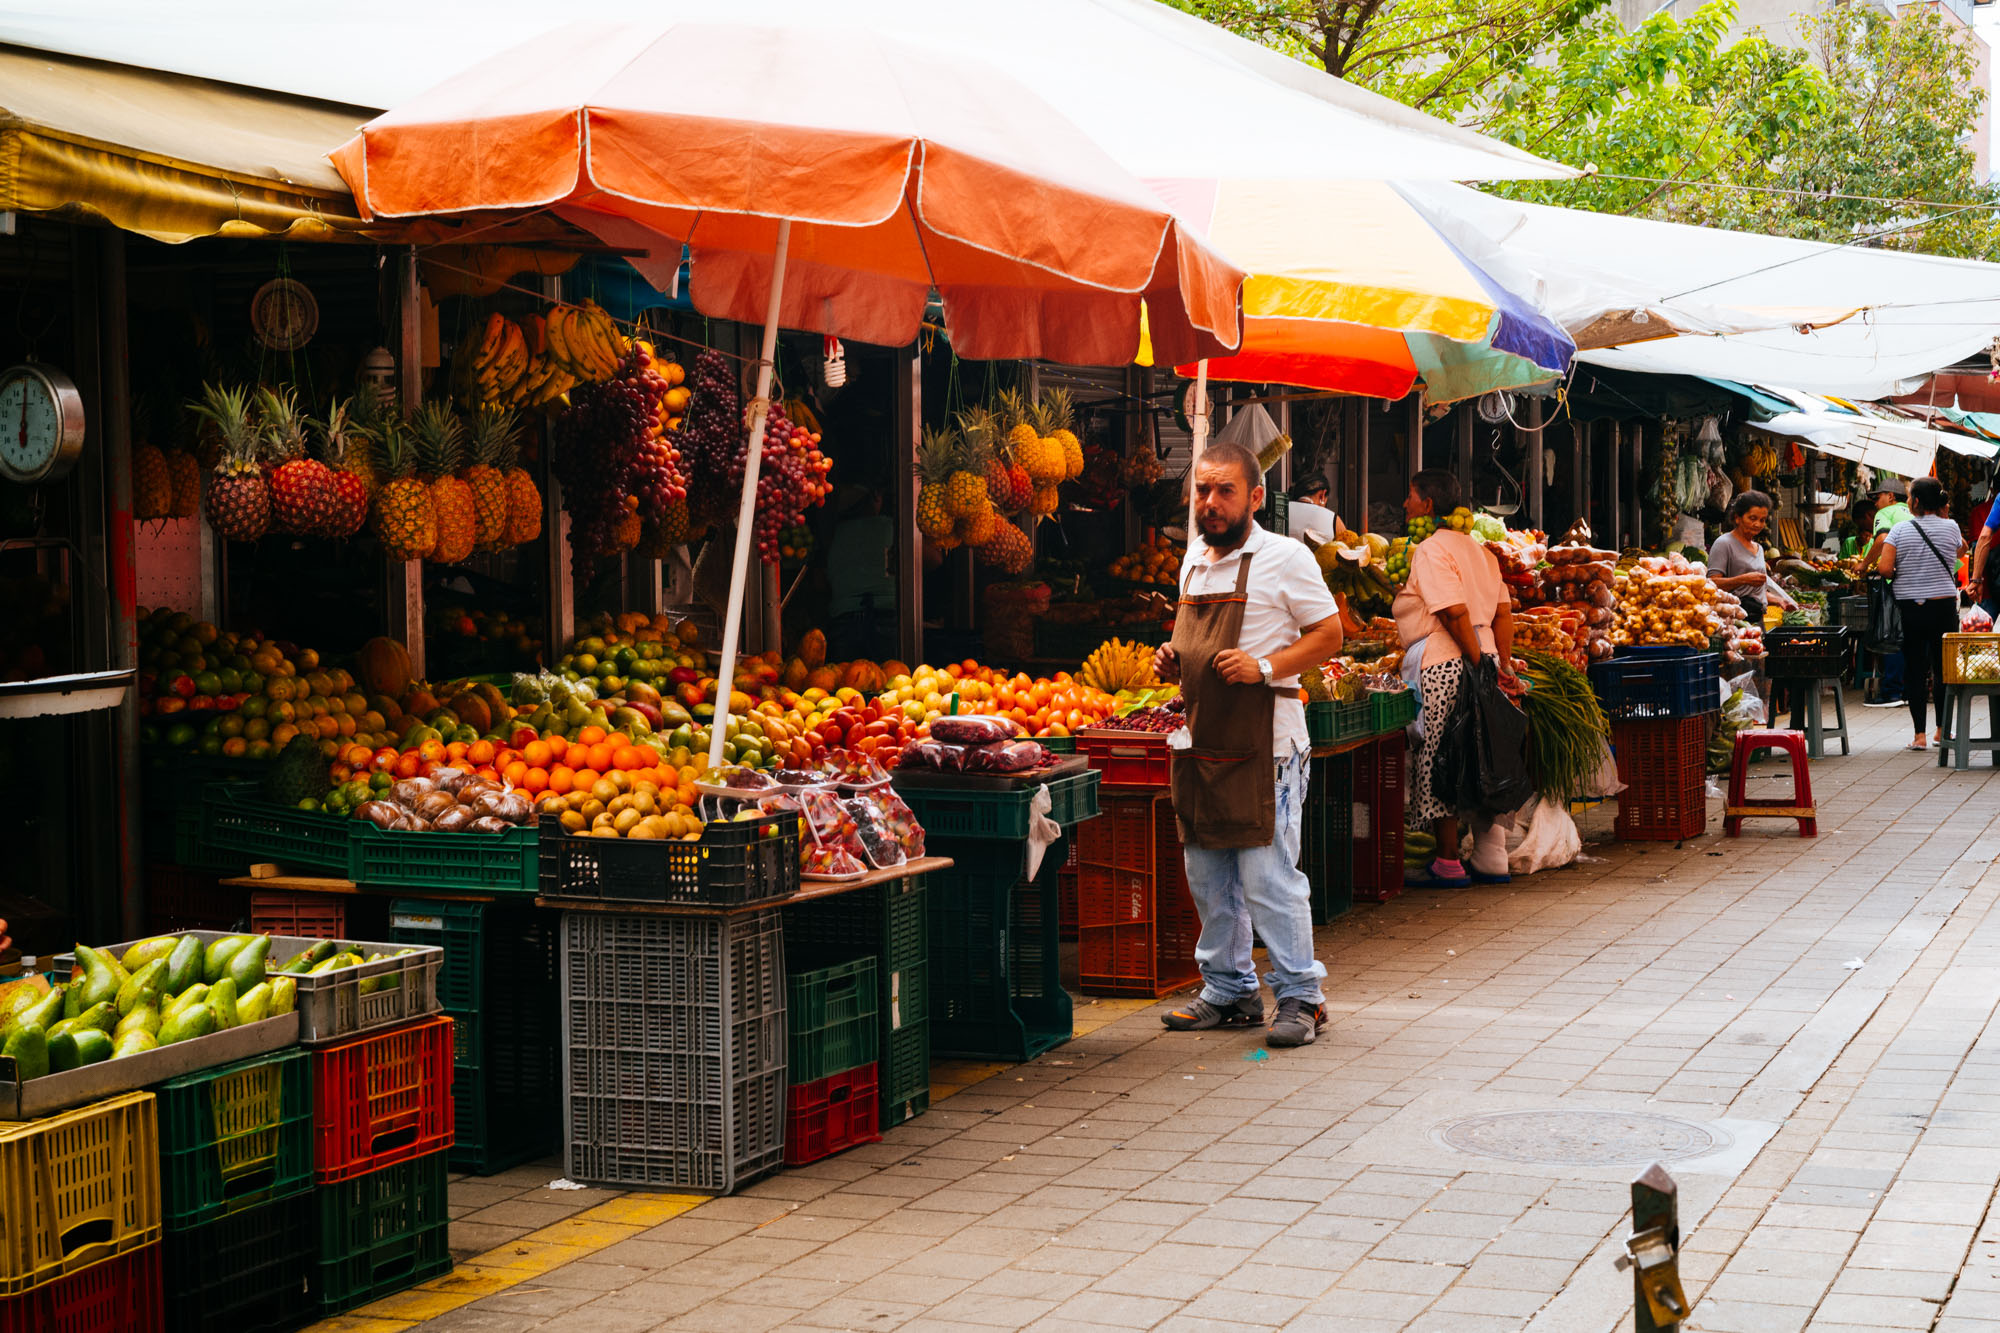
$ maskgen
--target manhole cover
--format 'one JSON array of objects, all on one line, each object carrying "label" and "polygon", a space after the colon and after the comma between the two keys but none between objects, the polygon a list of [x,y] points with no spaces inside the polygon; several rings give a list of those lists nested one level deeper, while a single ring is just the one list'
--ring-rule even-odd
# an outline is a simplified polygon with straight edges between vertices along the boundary
[{"label": "manhole cover", "polygon": [[1447,1146],[1467,1153],[1520,1163],[1581,1166],[1635,1166],[1702,1156],[1729,1145],[1728,1135],[1705,1126],[1660,1115],[1614,1111],[1572,1109],[1499,1113],[1470,1117],[1443,1124],[1434,1133]]}]

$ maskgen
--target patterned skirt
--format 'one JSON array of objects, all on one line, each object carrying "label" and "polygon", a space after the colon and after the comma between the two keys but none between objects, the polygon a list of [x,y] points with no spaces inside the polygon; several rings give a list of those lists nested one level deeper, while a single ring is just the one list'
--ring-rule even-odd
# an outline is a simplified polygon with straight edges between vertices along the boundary
[{"label": "patterned skirt", "polygon": [[1457,815],[1457,808],[1437,798],[1433,793],[1432,764],[1437,752],[1437,742],[1455,705],[1466,662],[1461,656],[1434,664],[1426,663],[1421,670],[1421,725],[1423,740],[1415,752],[1405,814],[1406,828],[1426,829],[1436,820]]}]

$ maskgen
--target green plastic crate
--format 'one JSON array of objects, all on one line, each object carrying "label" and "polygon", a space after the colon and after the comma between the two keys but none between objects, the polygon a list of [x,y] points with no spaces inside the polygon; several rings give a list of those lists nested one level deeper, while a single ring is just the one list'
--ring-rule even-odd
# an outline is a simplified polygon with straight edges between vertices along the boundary
[{"label": "green plastic crate", "polygon": [[1308,876],[1314,924],[1323,924],[1349,911],[1353,900],[1353,755],[1344,753],[1310,759],[1308,794],[1301,812],[1300,870]]},{"label": "green plastic crate", "polygon": [[1309,743],[1314,746],[1330,744],[1338,740],[1337,725],[1340,705],[1333,701],[1308,701],[1305,705],[1306,718]]},{"label": "green plastic crate", "polygon": [[165,1333],[214,1333],[218,1330],[271,1333],[312,1323],[318,1311],[309,1288],[315,1271],[317,1211],[313,1197],[303,1194],[223,1216],[202,1226],[181,1230],[169,1229],[163,1239]]},{"label": "green plastic crate", "polygon": [[1044,736],[1034,738],[1052,753],[1065,755],[1077,753],[1077,741],[1074,735],[1068,736]]},{"label": "green plastic crate", "polygon": [[310,1063],[304,1050],[291,1049],[183,1076],[158,1086],[161,1129],[160,1164],[163,1221],[169,1230],[196,1227],[227,1215],[303,1193],[312,1187],[314,1170]]},{"label": "green plastic crate", "polygon": [[439,1151],[392,1165],[348,1181],[318,1187],[319,1241],[315,1290],[321,1315],[331,1316],[415,1285],[450,1270],[447,1152]]},{"label": "green plastic crate", "polygon": [[826,967],[792,972],[787,979],[787,1020],[789,1031],[788,1081],[795,1087],[876,1061],[880,1050],[880,998],[877,991],[877,964],[872,956]]},{"label": "green plastic crate", "polygon": [[294,869],[313,868],[324,869],[351,879],[351,836],[358,821],[306,810],[287,809],[263,800],[255,783],[210,783],[203,799],[203,841],[210,847],[240,854],[245,861],[275,861]]},{"label": "green plastic crate", "polygon": [[931,1044],[935,1053],[1023,1062],[1071,1038],[1073,1027],[1072,1003],[1060,977],[1059,876],[1068,857],[1070,834],[1046,849],[1037,875],[1031,881],[1025,874],[1026,843],[1001,856],[989,839],[931,839],[928,851],[955,860],[951,869],[932,872],[927,910],[930,924]]},{"label": "green plastic crate", "polygon": [[1370,692],[1370,734],[1383,734],[1404,728],[1414,721],[1417,714],[1416,697],[1410,690]]},{"label": "green plastic crate", "polygon": [[[1023,841],[1029,833],[1029,809],[1036,788],[1026,786],[1008,791],[956,790],[928,787],[896,788],[926,831],[927,839],[939,838]],[[1050,817],[1066,828],[1098,814],[1097,794],[1102,775],[1097,770],[1087,770],[1048,782],[1051,799]]]},{"label": "green plastic crate", "polygon": [[538,893],[540,876],[539,829],[535,824],[513,827],[496,834],[451,834],[388,832],[356,819],[352,822],[349,879],[373,887],[398,887],[490,893]]},{"label": "green plastic crate", "polygon": [[886,1037],[878,1083],[882,1129],[887,1129],[923,1114],[930,1108],[930,1030],[928,1021],[919,1020]]}]

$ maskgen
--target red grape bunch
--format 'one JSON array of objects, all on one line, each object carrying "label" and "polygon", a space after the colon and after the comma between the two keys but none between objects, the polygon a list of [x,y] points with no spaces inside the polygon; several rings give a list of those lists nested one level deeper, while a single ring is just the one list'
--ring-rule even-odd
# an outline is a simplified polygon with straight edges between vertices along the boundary
[{"label": "red grape bunch", "polygon": [[1175,731],[1186,725],[1185,702],[1179,698],[1162,705],[1134,710],[1121,717],[1108,718],[1097,725],[1105,729],[1166,733]]},{"label": "red grape bunch", "polygon": [[[823,504],[831,489],[828,475],[832,462],[817,448],[821,437],[793,424],[778,404],[771,405],[765,424],[765,437],[758,478],[755,535],[761,558],[767,563],[778,564],[784,531],[802,524],[807,509]],[[741,467],[735,485],[741,489]]]},{"label": "red grape bunch", "polygon": [[667,433],[664,400],[671,386],[653,367],[654,359],[647,347],[635,342],[622,358],[612,378],[601,384],[580,384],[571,392],[570,405],[554,422],[556,449],[552,461],[571,520],[571,542],[576,558],[587,565],[631,545],[636,520],[656,520],[687,493],[676,435]]},{"label": "red grape bunch", "polygon": [[706,522],[730,522],[740,488],[746,445],[743,408],[734,373],[723,353],[709,348],[694,360],[688,380],[690,399],[681,429],[676,434],[695,511]]}]

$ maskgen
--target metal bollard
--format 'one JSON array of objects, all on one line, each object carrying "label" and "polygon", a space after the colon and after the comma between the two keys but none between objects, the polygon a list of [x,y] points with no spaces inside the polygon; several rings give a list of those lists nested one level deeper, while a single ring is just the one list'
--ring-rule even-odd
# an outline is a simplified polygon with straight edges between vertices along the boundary
[{"label": "metal bollard", "polygon": [[1633,1229],[1626,1242],[1627,1254],[1616,1261],[1619,1268],[1632,1267],[1634,1278],[1634,1333],[1676,1333],[1693,1308],[1679,1280],[1677,1255],[1680,1239],[1677,1215],[1677,1185],[1657,1162],[1634,1180],[1631,1186]]}]

